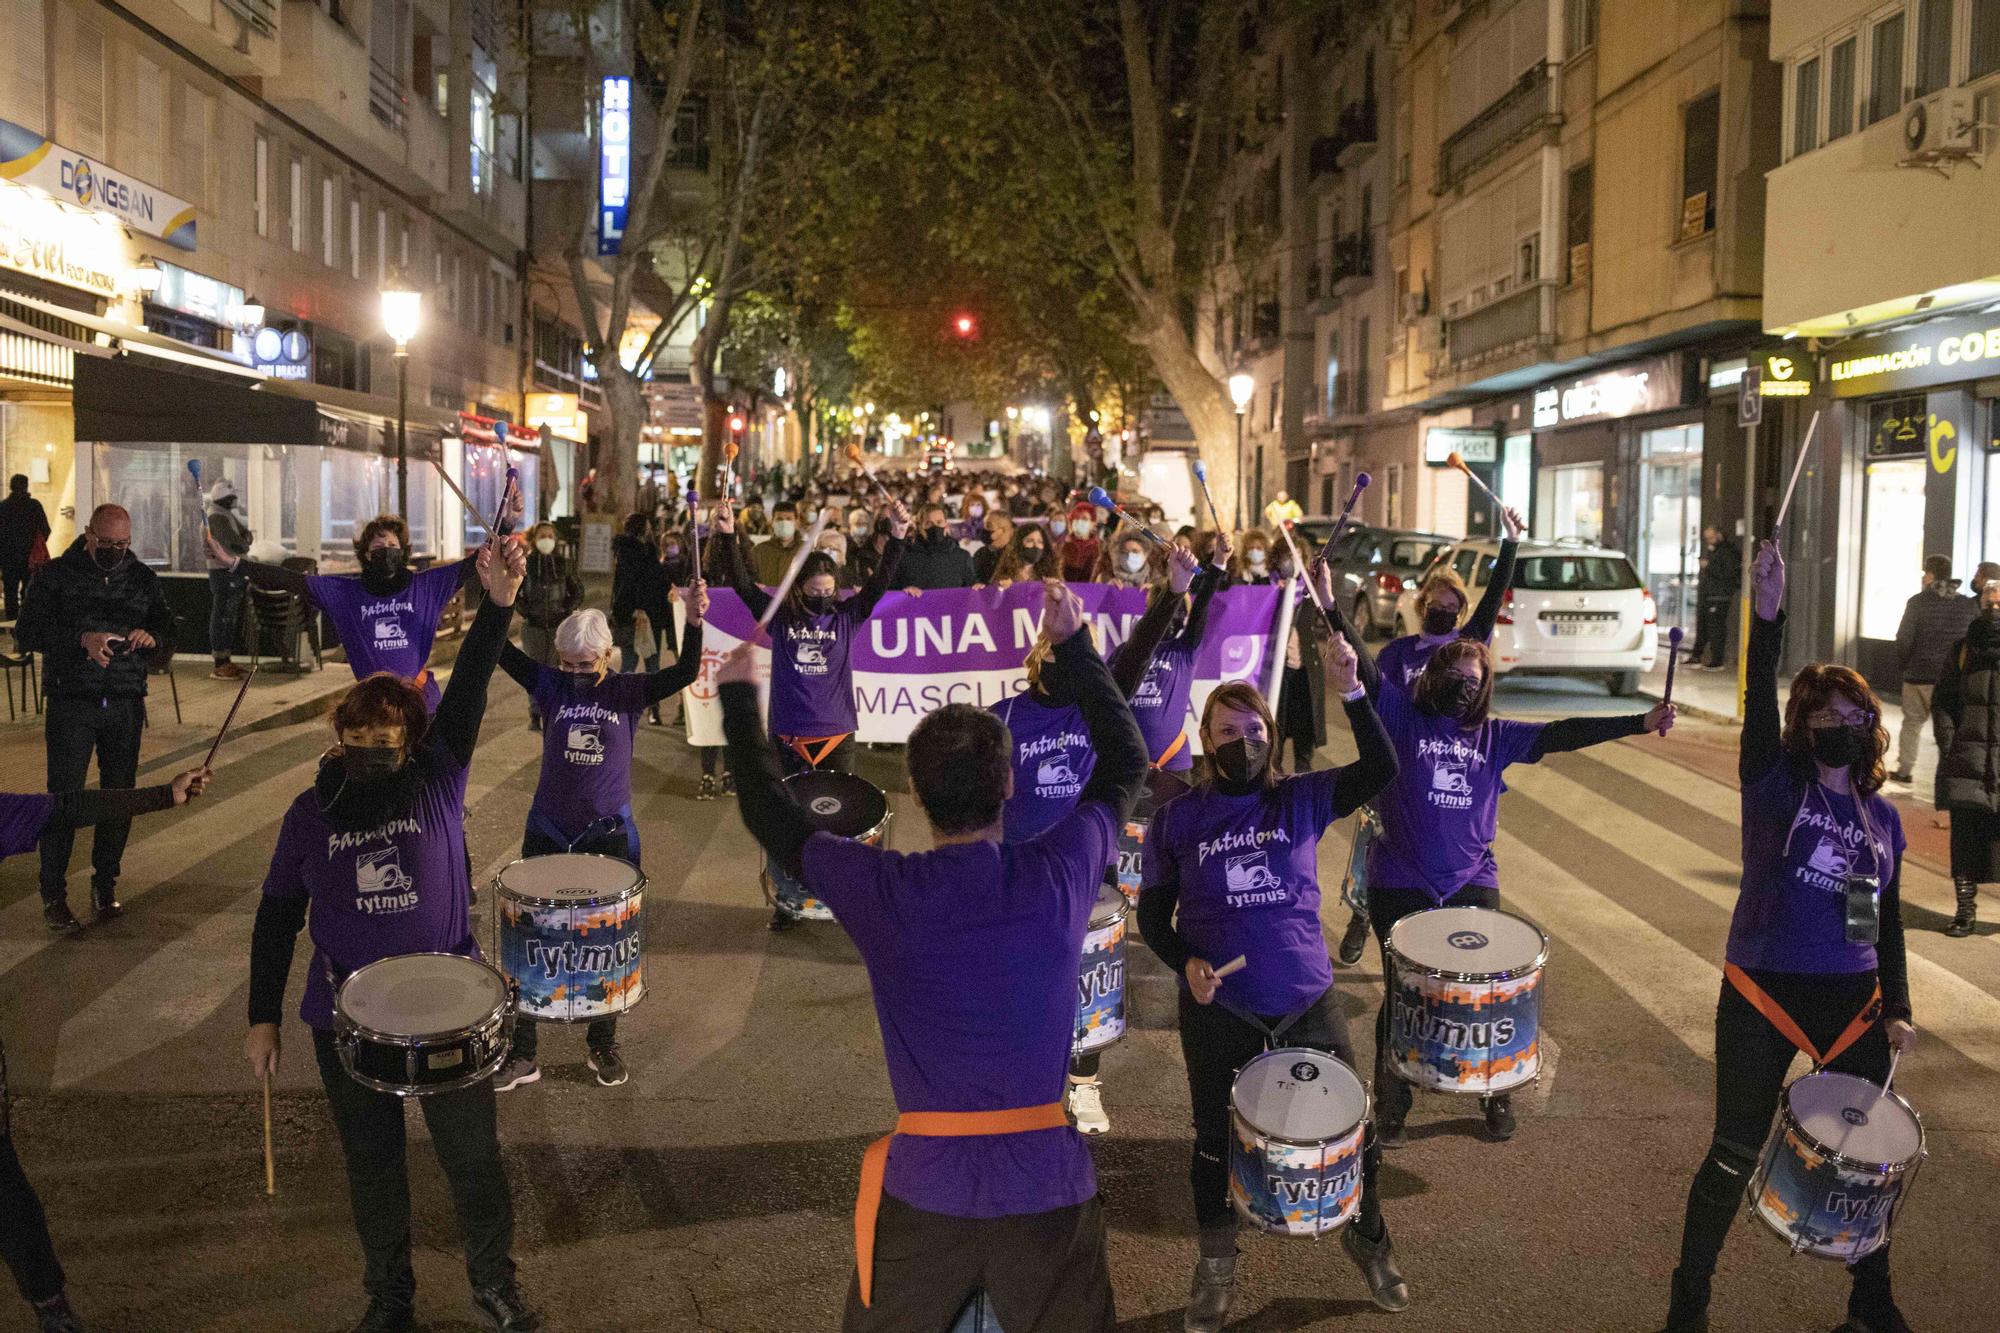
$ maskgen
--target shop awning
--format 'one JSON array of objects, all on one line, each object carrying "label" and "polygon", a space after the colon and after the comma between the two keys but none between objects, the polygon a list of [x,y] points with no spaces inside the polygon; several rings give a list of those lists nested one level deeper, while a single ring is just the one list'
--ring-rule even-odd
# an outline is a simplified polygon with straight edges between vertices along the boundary
[{"label": "shop awning", "polygon": [[75,439],[92,442],[247,443],[317,445],[328,442],[321,432],[321,412],[313,401],[266,392],[238,382],[184,373],[129,358],[87,357],[77,357],[74,373]]}]

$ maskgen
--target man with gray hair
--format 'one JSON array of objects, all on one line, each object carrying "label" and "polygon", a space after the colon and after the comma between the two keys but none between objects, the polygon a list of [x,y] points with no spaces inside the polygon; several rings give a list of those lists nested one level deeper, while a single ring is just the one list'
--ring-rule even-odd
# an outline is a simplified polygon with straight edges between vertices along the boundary
[{"label": "man with gray hair", "polygon": [[[44,656],[43,685],[48,701],[45,722],[48,791],[60,793],[83,789],[93,753],[103,789],[129,789],[135,785],[147,690],[147,660],[167,643],[172,619],[156,574],[132,555],[132,521],[124,508],[107,503],[94,509],[83,534],[38,573],[28,588],[15,633],[21,647]],[[46,924],[52,931],[69,932],[80,926],[67,903],[66,878],[74,840],[73,829],[51,829],[41,841],[41,886]],[[129,818],[98,823],[92,849],[93,908],[100,922],[123,911],[114,893],[130,828]]]}]

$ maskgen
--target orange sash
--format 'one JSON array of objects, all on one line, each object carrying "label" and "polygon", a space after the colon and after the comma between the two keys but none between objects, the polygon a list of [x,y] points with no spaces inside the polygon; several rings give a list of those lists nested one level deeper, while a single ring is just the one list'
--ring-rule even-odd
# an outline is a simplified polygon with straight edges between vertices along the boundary
[{"label": "orange sash", "polygon": [[1725,963],[1725,976],[1744,998],[1798,1049],[1813,1061],[1815,1069],[1825,1068],[1871,1028],[1881,1015],[1882,997],[1879,982],[1869,1000],[1823,1055],[1786,1011],[1740,967],[1733,963]]},{"label": "orange sash", "polygon": [[1155,769],[1161,769],[1177,755],[1187,745],[1187,735],[1184,728],[1172,743],[1151,765]]},{"label": "orange sash", "polygon": [[[809,767],[816,768],[853,733],[843,733],[833,736],[811,737],[780,737]],[[818,747],[816,753],[812,752],[814,747]]]},{"label": "orange sash", "polygon": [[975,1112],[902,1112],[894,1132],[871,1143],[864,1153],[855,1212],[855,1238],[859,1291],[864,1308],[872,1303],[872,1270],[876,1225],[883,1189],[889,1146],[897,1134],[927,1137],[955,1137],[1014,1134],[1067,1126],[1068,1120],[1063,1101],[1038,1106]]}]

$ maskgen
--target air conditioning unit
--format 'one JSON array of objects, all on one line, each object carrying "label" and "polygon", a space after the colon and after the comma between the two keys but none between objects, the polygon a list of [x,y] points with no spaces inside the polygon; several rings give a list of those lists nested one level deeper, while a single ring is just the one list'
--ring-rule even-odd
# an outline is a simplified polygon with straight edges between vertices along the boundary
[{"label": "air conditioning unit", "polygon": [[1967,158],[1978,152],[1980,123],[1974,95],[1967,89],[1953,88],[1913,103],[1905,109],[1902,125],[1902,146],[1909,159],[1922,163],[1945,158]]}]

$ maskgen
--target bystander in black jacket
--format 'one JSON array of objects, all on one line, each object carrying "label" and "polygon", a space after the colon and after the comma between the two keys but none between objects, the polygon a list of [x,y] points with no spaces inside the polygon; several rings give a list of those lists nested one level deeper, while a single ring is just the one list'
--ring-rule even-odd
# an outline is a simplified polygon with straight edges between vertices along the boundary
[{"label": "bystander in black jacket", "polygon": [[1725,537],[1715,547],[1706,552],[1697,578],[1697,598],[1705,602],[1727,601],[1737,596],[1740,590],[1742,571],[1742,559],[1740,549],[1735,540]]},{"label": "bystander in black jacket", "polygon": [[151,653],[129,652],[114,656],[106,667],[98,667],[82,649],[81,635],[92,632],[126,633],[142,628],[163,645],[170,644],[172,619],[157,574],[131,554],[108,572],[98,565],[79,538],[45,567],[28,587],[15,633],[20,647],[43,655],[43,684],[47,697],[77,699],[138,699],[147,695],[146,663]]},{"label": "bystander in black jacket", "polygon": [[928,590],[970,587],[974,581],[973,557],[946,531],[941,537],[926,533],[911,540],[904,548],[899,569],[898,586]]},{"label": "bystander in black jacket", "polygon": [[1956,579],[1932,584],[1907,600],[1896,638],[1899,672],[1902,682],[1913,684],[1934,684],[1940,681],[1949,656],[1964,637],[1977,614],[1975,598],[1958,594]]}]

